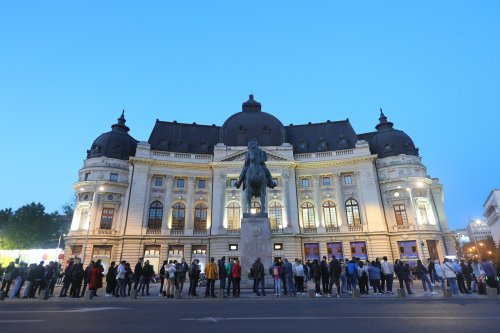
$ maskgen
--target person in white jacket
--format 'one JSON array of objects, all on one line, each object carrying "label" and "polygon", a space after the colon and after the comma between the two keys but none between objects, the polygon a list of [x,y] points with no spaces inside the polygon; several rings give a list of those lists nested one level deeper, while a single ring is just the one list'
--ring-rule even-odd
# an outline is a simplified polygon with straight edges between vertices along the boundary
[{"label": "person in white jacket", "polygon": [[117,271],[117,275],[116,278],[118,282],[118,288],[119,292],[117,293],[116,294],[122,297],[126,297],[125,288],[126,288],[125,279],[126,271],[125,266],[126,262],[127,261],[123,260],[118,267]]},{"label": "person in white jacket", "polygon": [[445,277],[451,289],[452,294],[454,295],[458,295],[459,293],[457,281],[457,275],[455,270],[451,261],[445,258],[443,263],[441,266],[442,269]]},{"label": "person in white jacket", "polygon": [[441,283],[441,289],[444,289],[445,287],[445,278],[443,270],[439,262],[439,260],[435,260],[435,266],[434,264],[435,271],[435,275],[436,273],[435,279]]}]

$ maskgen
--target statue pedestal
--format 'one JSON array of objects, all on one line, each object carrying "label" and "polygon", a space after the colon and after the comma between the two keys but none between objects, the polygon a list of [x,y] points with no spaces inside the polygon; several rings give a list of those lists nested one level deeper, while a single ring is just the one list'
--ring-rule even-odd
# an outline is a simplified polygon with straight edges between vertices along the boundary
[{"label": "statue pedestal", "polygon": [[264,268],[266,286],[271,281],[272,283],[272,278],[269,274],[269,268],[272,262],[272,251],[271,232],[270,221],[267,214],[252,214],[244,213],[241,222],[241,226],[240,233],[241,237],[240,246],[242,274],[241,281],[241,286],[249,287],[253,287],[253,280],[249,279],[248,275],[253,264],[257,258],[260,258]]}]

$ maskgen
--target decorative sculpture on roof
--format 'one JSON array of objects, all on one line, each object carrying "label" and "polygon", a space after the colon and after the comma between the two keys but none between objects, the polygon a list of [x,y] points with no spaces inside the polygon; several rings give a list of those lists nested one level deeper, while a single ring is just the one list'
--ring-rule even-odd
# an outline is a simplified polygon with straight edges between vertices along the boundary
[{"label": "decorative sculpture on roof", "polygon": [[248,142],[248,151],[245,157],[245,163],[238,180],[235,185],[238,190],[243,183],[243,190],[247,204],[245,209],[246,214],[250,212],[251,202],[252,197],[260,198],[261,204],[261,213],[266,213],[266,187],[273,188],[277,185],[273,180],[270,172],[266,166],[267,156],[266,152],[258,148],[258,141],[254,138]]}]

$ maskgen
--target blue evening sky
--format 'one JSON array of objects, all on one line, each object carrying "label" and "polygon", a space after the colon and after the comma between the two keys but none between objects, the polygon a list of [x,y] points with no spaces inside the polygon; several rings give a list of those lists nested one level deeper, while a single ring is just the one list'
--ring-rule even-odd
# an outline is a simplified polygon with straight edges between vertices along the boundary
[{"label": "blue evening sky", "polygon": [[106,1],[3,1],[0,5],[0,137],[3,147],[0,168],[0,208],[17,208],[32,201],[43,203],[50,212],[72,199],[72,187],[90,145],[97,136],[110,130],[124,107],[132,137],[147,141],[156,120],[222,125],[226,118],[241,109],[241,104],[252,91],[264,110],[278,117],[285,125],[349,118],[357,133],[373,131],[378,121],[380,105],[391,122],[413,137],[431,177],[438,177],[445,186],[445,201],[450,227],[457,228],[466,224],[468,217],[482,217],[482,205],[491,190],[499,187],[498,129],[500,122],[500,1]]}]

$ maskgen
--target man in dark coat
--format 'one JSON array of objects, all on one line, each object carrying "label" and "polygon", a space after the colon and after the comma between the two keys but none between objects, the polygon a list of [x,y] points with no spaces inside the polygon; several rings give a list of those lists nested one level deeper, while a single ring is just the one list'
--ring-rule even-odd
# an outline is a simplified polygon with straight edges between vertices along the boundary
[{"label": "man in dark coat", "polygon": [[332,256],[332,259],[329,264],[330,279],[329,286],[330,293],[333,294],[333,290],[332,289],[334,283],[338,291],[337,292],[336,297],[340,297],[340,279],[342,271],[342,268],[340,263],[336,258],[335,256]]},{"label": "man in dark coat", "polygon": [[[262,263],[260,258],[257,258],[253,265],[252,264],[253,275],[256,282],[256,288],[257,296],[266,296],[265,291],[265,280],[264,275],[265,277],[264,267]],[[258,292],[259,286],[260,284],[261,289],[261,293]]]},{"label": "man in dark coat", "polygon": [[225,266],[225,256],[223,256],[218,262],[218,271],[220,282],[220,289],[224,291],[226,286],[226,280],[228,276],[226,267]]},{"label": "man in dark coat", "polygon": [[133,277],[135,282],[134,283],[134,290],[137,290],[137,288],[141,280],[143,267],[143,259],[141,256],[138,261],[135,267]]},{"label": "man in dark coat", "polygon": [[322,285],[323,294],[328,295],[330,294],[329,287],[329,275],[330,277],[327,260],[326,256],[322,256],[324,257],[320,263],[320,270]]},{"label": "man in dark coat", "polygon": [[311,266],[311,274],[310,272],[311,277],[314,281],[315,285],[315,296],[317,297],[321,297],[320,288],[320,281],[321,273],[320,266],[317,259],[314,259]]}]

